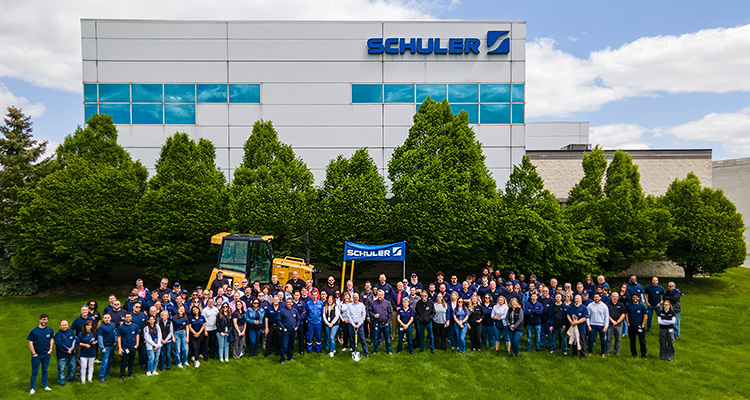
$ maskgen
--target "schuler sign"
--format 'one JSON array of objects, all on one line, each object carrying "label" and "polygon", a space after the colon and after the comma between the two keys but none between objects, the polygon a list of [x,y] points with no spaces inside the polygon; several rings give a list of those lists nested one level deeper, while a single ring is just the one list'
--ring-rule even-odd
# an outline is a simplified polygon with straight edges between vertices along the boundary
[{"label": "schuler sign", "polygon": [[[439,38],[371,38],[367,40],[368,54],[404,54],[408,52],[412,54],[480,54],[480,39],[476,38],[449,38],[446,43]],[[510,51],[510,41],[507,35],[510,31],[505,30],[501,31],[487,31],[487,54],[508,54]],[[489,50],[502,36],[506,36],[495,49]]]},{"label": "schuler sign", "polygon": [[368,245],[345,241],[344,257],[344,261],[355,260],[393,261],[405,261],[405,242],[400,242],[382,245]]}]

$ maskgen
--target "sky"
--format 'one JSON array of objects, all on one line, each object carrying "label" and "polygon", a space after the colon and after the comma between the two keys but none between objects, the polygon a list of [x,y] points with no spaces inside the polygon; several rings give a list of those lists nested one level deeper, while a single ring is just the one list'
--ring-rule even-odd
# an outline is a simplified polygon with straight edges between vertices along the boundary
[{"label": "sky", "polygon": [[750,157],[750,3],[746,0],[681,0],[611,2],[598,0],[532,0],[511,2],[494,0],[230,0],[211,2],[203,0],[121,1],[97,0],[37,0],[6,6],[0,20],[0,107],[17,106],[33,117],[35,138],[49,141],[52,149],[83,123],[80,18],[249,20],[256,19],[378,20],[518,20],[527,21],[526,102],[527,121],[589,121],[591,142],[610,149],[712,149],[714,160]]}]

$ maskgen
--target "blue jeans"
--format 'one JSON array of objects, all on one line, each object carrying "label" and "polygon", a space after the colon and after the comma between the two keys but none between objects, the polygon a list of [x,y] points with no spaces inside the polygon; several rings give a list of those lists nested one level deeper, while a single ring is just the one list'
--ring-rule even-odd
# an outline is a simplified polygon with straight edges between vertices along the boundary
[{"label": "blue jeans", "polygon": [[292,330],[282,331],[282,346],[280,358],[280,361],[283,362],[286,360],[292,360],[294,352],[294,340],[296,335],[296,331]]},{"label": "blue jeans", "polygon": [[313,352],[313,340],[315,340],[315,351],[320,353],[322,349],[321,336],[321,330],[322,328],[320,324],[308,324],[307,333],[306,332],[307,346],[308,352]]},{"label": "blue jeans", "polygon": [[57,355],[58,382],[60,386],[64,386],[66,382],[66,378],[65,369],[68,369],[67,377],[67,381],[73,381],[74,379],[75,367],[76,363],[75,354],[68,354],[64,356]]},{"label": "blue jeans", "polygon": [[247,351],[249,356],[256,356],[257,352],[261,333],[261,329],[253,329],[252,327],[247,329],[248,341],[248,347]]},{"label": "blue jeans", "polygon": [[111,366],[114,358],[115,346],[111,347],[105,347],[106,351],[102,353],[102,358],[100,366],[99,375],[99,379],[102,380],[106,377],[110,377],[110,372]]},{"label": "blue jeans", "polygon": [[329,346],[330,348],[330,339],[329,341],[330,333],[330,328],[324,322],[322,325],[322,330],[321,334],[322,340],[322,347],[323,351],[330,351]]},{"label": "blue jeans", "polygon": [[340,326],[339,325],[335,325],[330,328],[328,328],[329,330],[329,334],[327,338],[327,339],[329,343],[329,352],[331,352],[335,351],[336,347],[335,340],[337,334]]},{"label": "blue jeans", "polygon": [[424,339],[424,332],[426,329],[427,333],[429,342],[430,351],[434,353],[434,339],[432,326],[432,322],[426,323],[428,324],[423,324],[418,321],[417,324],[418,344],[419,342],[420,351],[424,351],[425,346]]},{"label": "blue jeans", "polygon": [[520,340],[523,332],[521,327],[519,325],[519,329],[514,331],[510,331],[511,343],[511,350],[513,354],[517,357],[519,356]]},{"label": "blue jeans", "polygon": [[678,312],[679,313],[675,313],[675,316],[676,320],[673,328],[674,332],[674,339],[676,339],[679,337],[680,333],[680,313]]},{"label": "blue jeans", "polygon": [[541,336],[542,332],[541,325],[527,325],[527,347],[526,352],[530,352],[532,348],[532,340],[533,336],[536,336],[536,346],[535,348],[538,352],[540,349],[540,344]]},{"label": "blue jeans", "polygon": [[465,353],[466,347],[466,343],[465,339],[468,328],[468,323],[467,321],[461,329],[458,324],[454,324],[454,332],[456,336],[457,347],[461,353]]},{"label": "blue jeans", "polygon": [[451,348],[454,349],[458,347],[456,330],[457,324],[452,319],[448,328],[447,337],[447,341]]},{"label": "blue jeans", "polygon": [[413,328],[411,324],[404,330],[400,325],[398,333],[399,338],[397,348],[397,353],[401,352],[402,348],[403,341],[405,340],[408,344],[410,354],[413,354],[413,345],[412,336]]},{"label": "blue jeans", "polygon": [[[48,384],[48,368],[51,358],[50,354],[47,353],[43,354],[39,354],[35,357],[32,356],[31,361],[32,370],[31,374],[30,385],[30,389],[35,389],[36,385],[37,377],[40,366],[42,373],[42,386],[47,388]],[[74,363],[75,361],[75,357],[73,357]]]},{"label": "blue jeans", "polygon": [[182,331],[180,332],[174,332],[175,342],[174,350],[175,356],[175,360],[178,365],[183,364],[187,364],[188,352],[188,347],[186,342],[186,331]]},{"label": "blue jeans", "polygon": [[652,324],[652,320],[653,314],[657,314],[661,311],[661,307],[655,306],[650,306],[650,304],[647,308],[648,312],[647,326],[647,330],[651,330]]},{"label": "blue jeans", "polygon": [[390,328],[390,324],[383,324],[376,321],[375,323],[373,339],[374,347],[374,353],[378,353],[379,344],[381,335],[383,338],[387,353],[391,353]]},{"label": "blue jeans", "polygon": [[557,348],[557,343],[558,339],[560,340],[563,353],[568,353],[568,344],[566,332],[561,326],[561,328],[557,328],[550,332],[549,337],[549,341],[550,349],[553,353]]},{"label": "blue jeans", "polygon": [[483,325],[482,330],[481,340],[482,346],[486,346],[493,347],[496,340],[495,338],[496,334],[495,324],[494,323],[491,325]]},{"label": "blue jeans", "polygon": [[601,354],[605,356],[607,349],[607,341],[606,332],[603,332],[604,326],[591,325],[591,332],[589,332],[588,345],[588,353],[593,355],[593,348],[595,343],[598,335],[601,344]]},{"label": "blue jeans", "polygon": [[151,372],[152,371],[156,371],[158,364],[159,357],[161,349],[161,348],[157,349],[147,349],[147,371]]},{"label": "blue jeans", "polygon": [[171,365],[172,345],[172,341],[168,341],[167,343],[162,344],[162,346],[159,357],[158,367],[159,371],[164,369],[169,370],[171,369]]},{"label": "blue jeans", "polygon": [[228,360],[229,354],[229,336],[223,336],[220,332],[216,332],[217,339],[218,345],[218,353],[221,360]]},{"label": "blue jeans", "polygon": [[499,344],[502,340],[506,343],[510,343],[510,337],[508,328],[504,325],[502,321],[495,321],[495,342]]},{"label": "blue jeans", "polygon": [[357,340],[362,347],[364,355],[367,356],[368,354],[368,350],[364,335],[364,327],[365,321],[357,330],[350,323],[349,327],[351,339],[351,343],[350,344],[353,350],[351,351],[356,351],[355,336],[357,337],[356,342]]}]

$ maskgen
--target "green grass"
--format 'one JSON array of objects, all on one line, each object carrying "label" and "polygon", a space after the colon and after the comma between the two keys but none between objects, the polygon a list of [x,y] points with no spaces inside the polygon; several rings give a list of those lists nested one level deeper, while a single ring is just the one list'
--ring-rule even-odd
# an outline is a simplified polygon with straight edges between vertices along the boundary
[{"label": "green grass", "polygon": [[[136,379],[122,381],[112,377],[104,384],[97,383],[84,385],[76,382],[61,387],[56,384],[56,362],[53,355],[50,367],[50,392],[38,391],[35,397],[66,398],[77,396],[92,398],[117,398],[121,395],[130,398],[212,398],[230,396],[244,398],[350,398],[395,399],[408,394],[410,398],[519,398],[612,398],[616,399],[669,398],[750,398],[750,314],[750,269],[736,268],[718,277],[697,280],[693,286],[679,285],[684,293],[681,337],[676,343],[675,362],[665,362],[658,359],[658,331],[647,334],[649,360],[629,358],[629,341],[624,337],[620,357],[579,359],[546,353],[522,353],[518,360],[488,351],[462,354],[438,351],[435,355],[418,353],[388,356],[382,353],[355,364],[348,353],[339,352],[333,360],[326,355],[298,357],[296,362],[280,366],[276,357],[233,360],[227,364],[204,362],[200,368],[166,371],[159,376],[146,377],[143,370],[136,366]],[[50,326],[56,329],[61,318],[74,319],[78,306],[89,299],[89,295],[77,294],[65,299],[60,296],[17,298],[0,298],[0,355],[3,367],[0,371],[0,398],[28,398],[30,359],[26,336],[37,323],[38,314],[45,312],[51,315]],[[115,358],[112,375],[119,375],[119,359]],[[103,302],[109,292],[103,291],[94,297]]]}]

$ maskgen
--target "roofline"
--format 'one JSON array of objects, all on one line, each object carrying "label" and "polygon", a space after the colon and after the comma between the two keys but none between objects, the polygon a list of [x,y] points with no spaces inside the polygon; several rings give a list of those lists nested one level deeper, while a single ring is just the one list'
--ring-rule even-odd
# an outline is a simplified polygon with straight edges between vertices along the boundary
[{"label": "roofline", "polygon": [[[603,149],[603,151],[608,152],[616,152],[617,150],[621,150],[627,152],[712,152],[712,149]],[[594,150],[592,149],[588,150],[526,150],[526,153],[542,153],[546,152],[563,153],[575,153],[590,152]]]},{"label": "roofline", "polygon": [[497,23],[519,23],[526,24],[526,21],[516,20],[464,20],[442,19],[426,19],[404,20],[307,20],[301,19],[297,20],[293,19],[286,20],[270,19],[259,19],[255,20],[235,19],[222,20],[178,19],[171,20],[167,19],[128,19],[90,18],[81,18],[80,21],[97,21],[120,22],[161,22],[178,23],[182,22],[199,23],[223,23],[234,22],[257,23],[279,23],[283,22],[306,23],[423,23],[427,22],[432,23],[441,23],[450,22],[476,24]]}]

